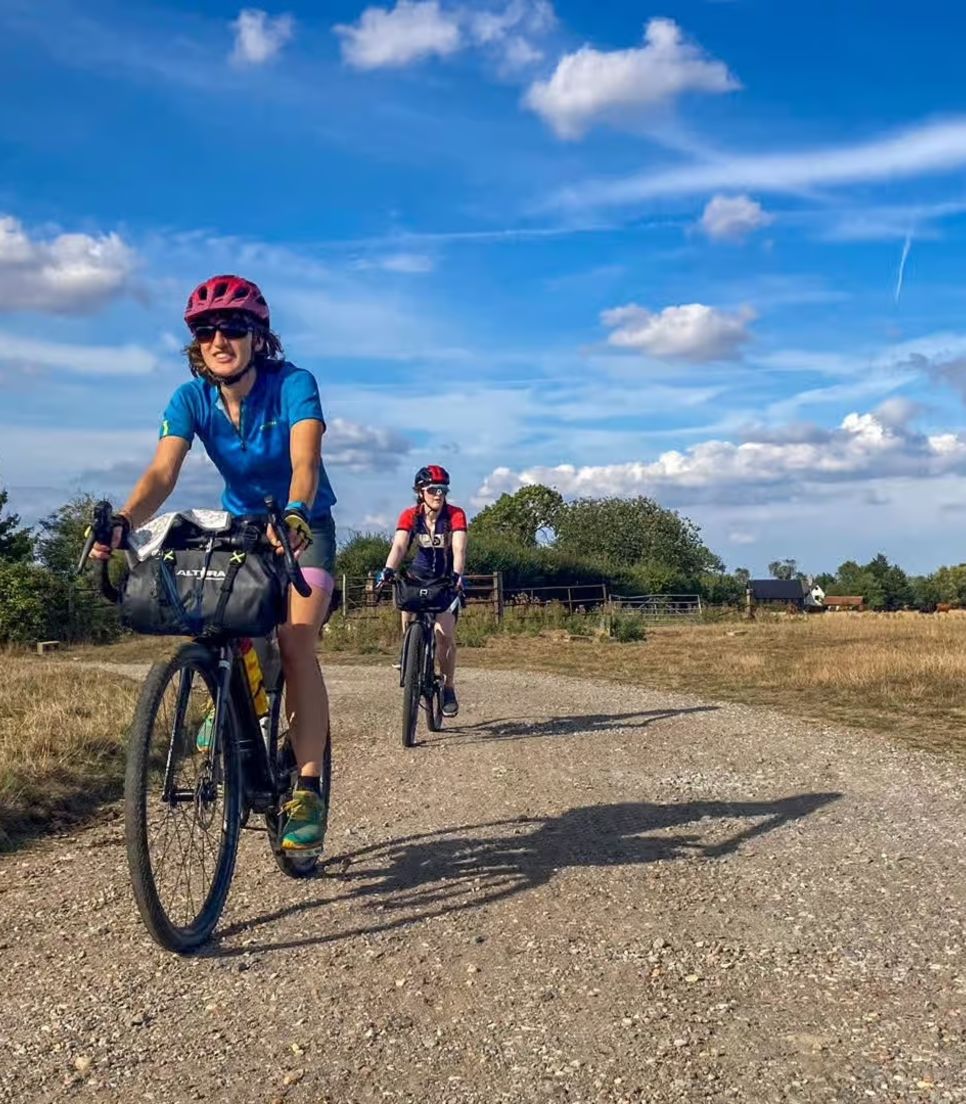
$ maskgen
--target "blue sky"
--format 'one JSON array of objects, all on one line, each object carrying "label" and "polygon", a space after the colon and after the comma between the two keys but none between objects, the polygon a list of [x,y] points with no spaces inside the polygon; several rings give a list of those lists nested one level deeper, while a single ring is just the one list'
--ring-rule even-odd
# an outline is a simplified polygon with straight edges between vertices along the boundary
[{"label": "blue sky", "polygon": [[[123,497],[150,455],[165,399],[185,377],[180,314],[189,288],[211,272],[238,271],[261,283],[291,359],[316,373],[330,426],[325,445],[342,530],[391,526],[418,465],[442,461],[454,475],[454,500],[472,509],[533,480],[554,484],[566,495],[647,494],[693,518],[727,564],[761,571],[770,559],[792,555],[814,572],[882,550],[913,571],[966,559],[966,276],[966,94],[959,57],[966,16],[947,4],[814,3],[805,8],[756,0],[696,0],[653,7],[523,0],[294,3],[262,9],[217,2],[152,4],[3,0],[0,22],[0,478],[23,517],[36,519],[81,488]],[[210,504],[218,484],[202,455],[191,455],[176,502]]]}]

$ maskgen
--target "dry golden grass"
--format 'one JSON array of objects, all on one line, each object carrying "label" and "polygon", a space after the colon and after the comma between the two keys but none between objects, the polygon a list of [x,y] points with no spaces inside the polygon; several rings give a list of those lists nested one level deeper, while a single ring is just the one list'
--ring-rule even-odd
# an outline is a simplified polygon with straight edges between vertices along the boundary
[{"label": "dry golden grass", "polygon": [[[771,707],[817,721],[833,721],[885,733],[920,748],[966,756],[966,615],[837,614],[765,621],[654,627],[645,643],[623,644],[555,630],[543,636],[500,634],[488,638],[484,647],[462,647],[461,665],[529,669],[588,676]],[[139,686],[132,679],[27,656],[6,656],[4,666],[6,681],[0,701],[0,845],[60,815],[77,815],[119,792],[123,769],[123,742]],[[181,641],[131,637],[118,645],[75,650],[70,659],[125,663],[154,661],[175,648]],[[390,629],[353,651],[350,632],[335,651],[322,647],[323,663],[383,663],[396,648],[395,619]]]},{"label": "dry golden grass", "polygon": [[119,795],[124,771],[124,742],[139,687],[133,680],[99,671],[72,670],[49,659],[3,654],[3,687],[0,693],[0,849],[59,818],[75,818],[91,810],[99,802]]},{"label": "dry golden grass", "polygon": [[753,704],[762,704],[817,720],[829,720],[888,733],[918,747],[966,756],[966,617],[954,615],[882,614],[829,614],[764,622],[655,627],[649,630],[647,643],[627,644],[575,639],[564,645],[557,639],[494,636],[479,652],[463,649],[460,662],[493,666],[516,666],[603,678],[657,688],[675,689]]}]

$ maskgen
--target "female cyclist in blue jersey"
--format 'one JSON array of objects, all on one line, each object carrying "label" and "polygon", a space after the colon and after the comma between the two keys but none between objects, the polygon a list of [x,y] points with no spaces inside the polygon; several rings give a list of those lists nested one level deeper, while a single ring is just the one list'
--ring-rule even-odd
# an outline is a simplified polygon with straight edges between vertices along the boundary
[{"label": "female cyclist in blue jersey", "polygon": [[[449,473],[440,465],[430,465],[419,469],[414,479],[414,491],[418,502],[402,512],[397,523],[396,533],[384,568],[376,579],[381,584],[392,579],[413,545],[417,551],[408,572],[415,578],[431,580],[453,575],[456,588],[462,591],[467,545],[467,521],[465,513],[461,508],[447,502],[450,480]],[[458,702],[454,686],[456,661],[456,613],[444,612],[436,616],[437,652],[444,681],[442,713],[451,717],[458,714]],[[403,614],[404,624],[410,615]]]},{"label": "female cyclist in blue jersey", "polygon": [[[186,351],[193,379],[178,387],[165,410],[155,455],[120,512],[112,543],[117,548],[128,530],[146,523],[173,491],[187,453],[196,435],[226,483],[221,504],[232,515],[261,514],[267,494],[286,504],[285,513],[293,548],[312,591],[308,599],[289,589],[289,616],[277,632],[285,676],[291,738],[301,775],[288,812],[282,848],[309,853],[322,849],[325,818],[319,778],[329,727],[328,698],[314,648],[332,596],[336,533],[330,508],[336,501],[321,459],[321,440],[326,429],[315,377],[285,360],[280,339],[271,331],[269,308],[257,285],[236,275],[210,277],[192,292],[183,316],[193,338]],[[111,550],[96,544],[92,555],[104,560]]]}]

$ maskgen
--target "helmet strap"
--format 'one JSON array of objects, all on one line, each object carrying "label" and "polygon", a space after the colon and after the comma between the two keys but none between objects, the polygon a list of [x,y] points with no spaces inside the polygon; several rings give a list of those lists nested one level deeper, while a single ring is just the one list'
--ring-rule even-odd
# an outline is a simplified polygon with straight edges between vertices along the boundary
[{"label": "helmet strap", "polygon": [[243,379],[255,366],[255,358],[254,353],[246,366],[230,376],[215,377],[219,387],[226,385],[232,385]]}]

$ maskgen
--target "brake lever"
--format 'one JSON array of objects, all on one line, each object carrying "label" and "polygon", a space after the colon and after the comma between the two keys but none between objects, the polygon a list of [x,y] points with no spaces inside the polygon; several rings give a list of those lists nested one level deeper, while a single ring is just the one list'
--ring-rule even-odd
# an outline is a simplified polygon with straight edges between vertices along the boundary
[{"label": "brake lever", "polygon": [[283,516],[273,496],[267,496],[265,500],[272,526],[281,545],[287,574],[297,593],[303,597],[308,598],[311,594],[311,588],[294,556],[289,539],[288,529]]},{"label": "brake lever", "polygon": [[[101,500],[95,504],[91,523],[86,529],[83,549],[74,573],[75,577],[81,574],[88,562],[91,550],[96,542],[111,547],[113,535],[113,507],[109,501]],[[110,581],[108,572],[109,560],[98,560],[97,565],[98,585],[103,597],[114,604],[119,600],[120,594]]]}]

